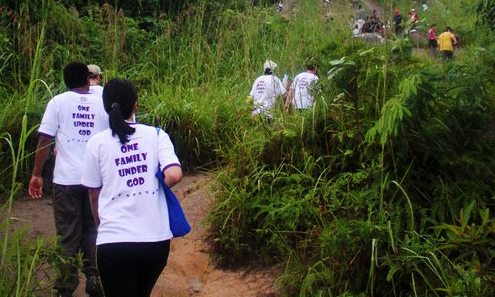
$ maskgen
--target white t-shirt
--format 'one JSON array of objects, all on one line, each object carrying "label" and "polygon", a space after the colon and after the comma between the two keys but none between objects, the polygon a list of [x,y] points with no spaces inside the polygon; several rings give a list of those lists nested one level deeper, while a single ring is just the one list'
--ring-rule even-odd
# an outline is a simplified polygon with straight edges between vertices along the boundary
[{"label": "white t-shirt", "polygon": [[252,113],[253,115],[261,113],[268,114],[269,116],[271,110],[274,106],[276,102],[276,96],[285,94],[286,90],[284,86],[279,78],[273,75],[262,75],[256,79],[252,87],[251,91],[249,95],[254,99],[254,108]]},{"label": "white t-shirt", "polygon": [[52,98],[48,103],[41,123],[38,132],[55,138],[57,150],[54,172],[53,182],[62,185],[79,185],[81,177],[81,170],[83,166],[83,158],[86,145],[90,137],[99,132],[109,127],[108,115],[103,108],[103,103],[101,98],[90,94],[83,94],[72,91],[67,91]]},{"label": "white t-shirt", "polygon": [[101,98],[102,98],[103,88],[101,85],[90,85],[89,93],[90,92],[92,94],[99,96]]},{"label": "white t-shirt", "polygon": [[314,97],[310,94],[311,88],[316,82],[318,78],[315,74],[308,72],[304,72],[297,75],[292,83],[291,88],[293,95],[292,104],[298,109],[303,109],[312,108],[314,101]]},{"label": "white t-shirt", "polygon": [[116,134],[114,137],[110,129],[101,132],[91,138],[86,149],[84,165],[81,182],[84,186],[92,188],[101,188],[98,200],[98,211],[100,222],[98,229],[97,244],[120,242],[155,242],[173,238],[170,230],[167,207],[164,192],[159,186],[158,180],[155,176],[159,165],[161,170],[171,166],[181,166],[175,153],[173,145],[168,135],[162,130],[157,134],[156,128],[140,124],[131,124],[136,130],[129,138],[129,142],[122,146]]},{"label": "white t-shirt", "polygon": [[354,28],[352,31],[353,37],[359,37],[361,33],[359,28]]}]

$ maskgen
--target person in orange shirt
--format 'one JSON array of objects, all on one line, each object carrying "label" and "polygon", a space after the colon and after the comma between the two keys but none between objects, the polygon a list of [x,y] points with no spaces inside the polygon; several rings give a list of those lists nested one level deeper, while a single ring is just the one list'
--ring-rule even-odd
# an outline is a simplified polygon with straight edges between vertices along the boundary
[{"label": "person in orange shirt", "polygon": [[454,45],[456,45],[457,41],[450,27],[446,27],[445,31],[441,34],[438,37],[438,43],[439,49],[443,56],[445,60],[451,60],[453,57],[453,53]]}]

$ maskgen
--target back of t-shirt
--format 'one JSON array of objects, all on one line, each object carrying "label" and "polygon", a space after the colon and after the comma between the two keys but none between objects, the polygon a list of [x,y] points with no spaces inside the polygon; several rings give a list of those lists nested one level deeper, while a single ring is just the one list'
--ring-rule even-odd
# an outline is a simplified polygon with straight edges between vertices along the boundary
[{"label": "back of t-shirt", "polygon": [[314,102],[314,98],[310,93],[311,88],[319,78],[315,74],[308,72],[304,72],[299,74],[295,77],[293,82],[291,86],[291,89],[293,93],[293,98],[292,102],[295,108],[302,109],[311,108]]},{"label": "back of t-shirt", "polygon": [[96,95],[100,97],[102,97],[103,89],[104,88],[100,85],[91,85],[90,88],[89,93]]},{"label": "back of t-shirt", "polygon": [[454,35],[450,32],[444,32],[438,36],[438,40],[439,48],[440,51],[453,51],[453,45]]},{"label": "back of t-shirt", "polygon": [[85,155],[85,159],[81,182],[85,186],[93,188],[101,188],[98,200],[98,210],[100,221],[98,231],[97,244],[120,242],[150,242],[170,239],[172,235],[168,226],[168,212],[163,190],[159,189],[158,179],[154,176],[161,165],[160,170],[173,166],[180,166],[180,162],[175,154],[174,147],[168,135],[160,129],[158,134],[156,128],[139,124],[130,124],[136,129],[126,144],[121,144],[117,136],[113,136],[109,129],[95,135],[89,142]]},{"label": "back of t-shirt", "polygon": [[285,88],[281,81],[277,76],[271,75],[262,75],[256,79],[253,85],[251,90],[250,95],[254,100],[254,106],[253,114],[269,112],[274,106],[276,101],[276,96],[280,95],[284,95],[286,92]]},{"label": "back of t-shirt", "polygon": [[71,91],[67,91],[52,98],[49,102],[46,109],[40,126],[38,132],[50,136],[55,137],[56,146],[57,150],[53,182],[57,184],[66,185],[75,185],[80,184],[82,166],[86,144],[91,136],[109,127],[108,116],[104,109],[101,97],[90,94],[83,94]]}]

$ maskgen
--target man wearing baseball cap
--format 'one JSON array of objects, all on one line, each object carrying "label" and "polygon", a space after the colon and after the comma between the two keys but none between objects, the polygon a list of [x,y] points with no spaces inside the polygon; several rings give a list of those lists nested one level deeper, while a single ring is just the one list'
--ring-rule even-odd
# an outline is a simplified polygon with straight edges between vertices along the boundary
[{"label": "man wearing baseball cap", "polygon": [[266,60],[263,66],[264,70],[264,74],[258,77],[253,84],[252,88],[249,94],[253,99],[254,106],[252,114],[255,115],[260,114],[271,118],[271,111],[275,106],[277,96],[283,96],[286,94],[286,90],[282,82],[278,77],[273,74],[274,70],[277,68],[277,64],[270,60]]},{"label": "man wearing baseball cap", "polygon": [[103,87],[100,85],[102,77],[102,72],[99,66],[98,66],[94,64],[89,64],[91,65],[87,65],[89,72],[89,79],[90,87],[89,92],[100,97],[102,97]]}]

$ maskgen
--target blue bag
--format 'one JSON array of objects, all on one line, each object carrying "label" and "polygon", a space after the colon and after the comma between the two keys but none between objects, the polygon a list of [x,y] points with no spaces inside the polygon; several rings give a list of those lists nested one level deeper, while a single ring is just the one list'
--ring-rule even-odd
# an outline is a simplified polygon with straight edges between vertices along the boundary
[{"label": "blue bag", "polygon": [[186,218],[178,199],[169,187],[165,184],[164,180],[164,176],[163,171],[159,170],[155,175],[158,179],[160,184],[164,191],[166,197],[166,201],[168,209],[169,219],[170,228],[174,237],[179,237],[183,236],[187,234],[191,231],[191,227]]}]

